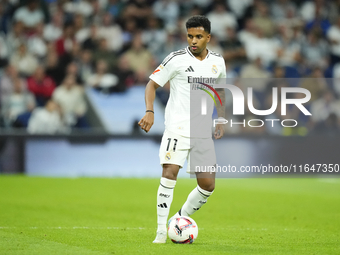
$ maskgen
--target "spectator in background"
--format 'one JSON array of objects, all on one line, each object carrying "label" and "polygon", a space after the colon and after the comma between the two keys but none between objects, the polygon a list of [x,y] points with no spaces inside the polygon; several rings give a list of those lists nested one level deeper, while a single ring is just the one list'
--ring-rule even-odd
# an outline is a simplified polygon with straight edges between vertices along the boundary
[{"label": "spectator in background", "polygon": [[198,5],[193,4],[193,1],[181,1],[181,4],[180,8],[181,10],[187,8],[189,9],[186,11],[184,11],[185,15],[184,16],[180,15],[177,22],[177,26],[176,30],[171,31],[167,31],[169,35],[169,33],[174,33],[175,31],[179,33],[187,33],[186,26],[186,21],[191,17],[197,15],[203,15],[202,10]]},{"label": "spectator in background", "polygon": [[339,17],[334,25],[329,29],[327,33],[327,37],[329,41],[331,46],[330,51],[331,52],[330,59],[332,65],[334,65],[339,62],[340,62],[340,17]]},{"label": "spectator in background", "polygon": [[215,3],[213,11],[207,14],[207,18],[211,21],[211,33],[217,36],[218,40],[221,41],[225,40],[227,37],[227,28],[229,27],[235,29],[237,28],[237,22],[236,18],[232,13],[227,11],[225,6],[222,2],[219,2]]},{"label": "spectator in background", "polygon": [[101,38],[99,41],[99,46],[97,50],[94,53],[93,57],[95,62],[99,61],[100,60],[104,60],[108,66],[108,71],[111,72],[116,67],[118,59],[117,54],[109,50],[107,41],[105,38]]},{"label": "spectator in background", "polygon": [[158,0],[160,1],[155,1],[153,5],[153,15],[164,21],[165,27],[168,31],[173,31],[176,27],[177,20],[179,16],[179,6],[177,2],[173,0]]},{"label": "spectator in background", "polygon": [[92,52],[89,50],[83,50],[81,53],[80,59],[76,62],[78,68],[78,74],[81,80],[85,83],[88,79],[93,73],[94,72],[93,67],[93,63]]},{"label": "spectator in background", "polygon": [[59,56],[61,56],[68,52],[69,52],[72,50],[73,44],[75,44],[74,30],[74,26],[71,24],[66,24],[64,27],[62,37],[57,40],[56,43],[56,50]]},{"label": "spectator in background", "polygon": [[123,50],[125,50],[130,46],[133,39],[134,34],[136,34],[138,30],[136,20],[132,18],[130,19],[128,19],[124,20],[123,38],[124,43]]},{"label": "spectator in background", "polygon": [[248,19],[245,21],[245,25],[244,29],[240,30],[237,35],[238,38],[240,42],[244,45],[249,41],[257,37],[256,35],[257,31],[255,24],[253,20],[254,19]]},{"label": "spectator in background", "polygon": [[8,65],[5,70],[1,76],[0,81],[0,100],[2,101],[14,93],[14,81],[16,81],[16,83],[20,83],[22,92],[23,91],[27,91],[27,85],[25,79],[21,78],[20,77],[17,70],[14,66],[10,65]]},{"label": "spectator in background", "polygon": [[[162,45],[161,52],[159,55],[155,56],[159,61],[161,63],[169,53],[170,52],[176,51],[187,46],[186,37],[186,33],[182,33],[182,31],[179,36],[178,33],[174,33],[170,32],[168,33],[167,34],[167,38],[165,44]],[[183,41],[183,36],[185,41],[184,43]]]},{"label": "spectator in background", "polygon": [[211,34],[211,38],[209,44],[208,49],[219,54],[223,55],[223,49],[216,36],[212,35]]},{"label": "spectator in background", "polygon": [[110,14],[114,17],[119,17],[121,15],[124,5],[120,0],[109,0],[108,2],[107,9]]},{"label": "spectator in background", "polygon": [[37,103],[38,106],[43,106],[51,97],[54,90],[56,86],[55,83],[50,77],[46,76],[44,67],[42,66],[38,66],[35,71],[33,75],[27,79],[27,82],[28,88],[35,96]]},{"label": "spectator in background", "polygon": [[135,83],[135,78],[134,73],[130,68],[130,67],[127,59],[125,55],[121,56],[118,63],[117,68],[114,72],[114,73],[118,78],[118,83],[112,90],[115,92],[122,92],[126,91],[126,89],[134,85]]},{"label": "spectator in background", "polygon": [[328,62],[328,47],[325,41],[319,38],[318,34],[313,31],[312,31],[307,35],[307,39],[302,46],[302,50],[301,52],[304,59],[304,61],[307,66],[307,67],[311,67],[316,66],[324,68],[327,66]]},{"label": "spectator in background", "polygon": [[260,29],[263,33],[263,36],[269,38],[273,36],[275,31],[275,26],[273,21],[271,17],[270,16],[269,8],[267,4],[265,2],[261,2],[257,5],[257,9],[255,15],[255,16],[253,19],[256,27]]},{"label": "spectator in background", "polygon": [[188,1],[193,3],[192,4],[197,6],[202,9],[206,9],[209,5],[210,3],[211,5],[211,0],[192,0]]},{"label": "spectator in background", "polygon": [[6,34],[7,32],[7,22],[9,17],[8,16],[6,12],[7,12],[8,4],[6,2],[2,1],[1,3],[0,1],[0,32],[2,32]]},{"label": "spectator in background", "polygon": [[7,65],[9,56],[9,50],[6,42],[6,38],[4,34],[1,31],[0,34],[0,69]]},{"label": "spectator in background", "polygon": [[[302,18],[305,22],[309,22],[315,19],[317,11],[318,12],[319,12],[321,16],[321,17],[326,18],[329,12],[329,6],[327,1],[325,0],[316,0],[312,1],[304,1],[300,9],[300,14]],[[316,10],[319,9],[319,11]]]},{"label": "spectator in background", "polygon": [[296,5],[290,0],[274,0],[276,1],[272,1],[271,8],[271,10],[272,16],[274,20],[279,22],[283,20],[287,17],[287,15],[289,12],[296,13]]},{"label": "spectator in background", "polygon": [[66,68],[66,72],[64,73],[63,80],[68,76],[70,75],[74,76],[78,85],[83,85],[84,82],[86,82],[82,80],[79,74],[79,71],[78,66],[76,61],[73,61],[69,63]]},{"label": "spectator in background", "polygon": [[85,23],[84,18],[81,14],[77,13],[75,13],[72,18],[72,22],[74,30],[74,34],[75,38],[78,43],[84,41],[84,40],[88,35],[88,27],[85,26]]},{"label": "spectator in background", "polygon": [[285,16],[281,17],[280,19],[276,19],[275,22],[277,26],[283,26],[287,28],[288,29],[292,29],[295,27],[303,28],[304,24],[303,20],[297,15],[297,10],[292,7],[285,10],[286,11]]},{"label": "spectator in background", "polygon": [[25,76],[29,76],[33,74],[33,73],[36,69],[38,65],[38,61],[36,57],[29,52],[28,51],[26,46],[23,42],[18,48],[17,51],[12,54],[10,60],[10,64],[14,66],[19,72],[21,75]]},{"label": "spectator in background", "polygon": [[54,42],[55,41],[61,37],[63,32],[62,25],[63,27],[63,13],[59,11],[56,11],[52,17],[52,22],[48,24],[45,25],[43,31],[43,37],[46,41],[50,41]]},{"label": "spectator in background", "polygon": [[329,1],[329,7],[328,18],[331,23],[336,23],[338,18],[339,18],[340,8],[340,0]]},{"label": "spectator in background", "polygon": [[333,88],[335,92],[336,92],[339,97],[340,95],[340,62],[336,64],[335,64],[333,69],[333,73],[332,74],[334,79],[332,80],[333,82]]},{"label": "spectator in background", "polygon": [[[79,44],[80,43],[74,42],[70,51],[59,57],[59,64],[63,69],[65,72],[66,73],[67,66],[72,62],[80,60],[81,48]],[[64,75],[62,78],[63,81],[64,77]]]},{"label": "spectator in background", "polygon": [[90,50],[93,51],[97,50],[98,46],[98,41],[99,39],[97,35],[98,31],[98,29],[97,25],[93,25],[95,24],[91,25],[89,29],[88,28],[88,33],[89,33],[87,38],[82,42],[79,42],[82,44],[82,48],[86,50]]},{"label": "spectator in background", "polygon": [[227,28],[227,32],[228,36],[226,40],[222,42],[223,50],[224,48],[223,56],[225,60],[235,65],[238,65],[246,62],[246,53],[244,48],[242,44],[238,39],[235,30],[231,28]]},{"label": "spectator in background", "polygon": [[260,56],[251,63],[246,65],[241,69],[240,78],[241,78],[240,83],[244,91],[245,95],[248,87],[249,87],[253,88],[253,92],[255,100],[253,101],[257,101],[257,105],[260,105],[260,102],[263,102],[265,98],[266,86],[271,76],[271,74],[263,67]]},{"label": "spectator in background", "polygon": [[262,65],[266,66],[267,68],[271,64],[277,59],[279,48],[279,42],[277,39],[264,37],[263,31],[261,29],[257,29],[257,33],[255,38],[252,39],[247,41],[245,45],[246,54],[247,58],[251,61],[253,61],[259,57],[261,58]]},{"label": "spectator in background", "polygon": [[124,54],[129,64],[129,66],[134,72],[137,78],[137,82],[142,83],[143,83],[147,80],[150,73],[152,73],[154,66],[152,54],[143,46],[140,34],[136,34],[133,40],[132,47],[127,51]]},{"label": "spectator in background", "polygon": [[281,87],[288,87],[290,86],[288,82],[286,81],[285,76],[285,70],[283,66],[277,65],[276,65],[273,70],[274,70],[273,72],[272,79],[269,80],[271,81],[267,84],[266,89],[267,94],[272,94],[272,90],[274,87],[278,88],[278,92],[280,95]]},{"label": "spectator in background", "polygon": [[331,26],[331,25],[327,17],[323,17],[321,13],[321,7],[317,7],[315,11],[315,18],[311,21],[306,24],[306,30],[307,32],[312,30],[316,32],[318,32],[319,35],[325,36],[328,30]]},{"label": "spectator in background", "polygon": [[98,27],[97,36],[99,38],[105,38],[107,42],[108,48],[110,51],[119,52],[122,48],[124,40],[123,39],[123,34],[121,28],[118,24],[115,23],[114,19],[111,15],[110,13],[105,13],[103,17],[102,24],[102,25]]},{"label": "spectator in background", "polygon": [[36,26],[36,33],[28,38],[27,44],[29,52],[31,53],[39,59],[44,59],[47,53],[47,45],[43,37],[43,24],[40,24]]},{"label": "spectator in background", "polygon": [[279,41],[278,58],[277,62],[281,65],[283,66],[287,66],[294,67],[295,65],[301,61],[301,57],[300,50],[301,52],[301,47],[300,43],[293,38],[293,31],[288,28],[285,26],[280,26],[278,29],[279,33],[278,40]]},{"label": "spectator in background", "polygon": [[82,1],[72,1],[64,2],[63,6],[63,10],[67,13],[72,15],[73,14],[80,14],[85,17],[90,17],[93,13],[93,8],[89,0],[86,0]]},{"label": "spectator in background", "polygon": [[61,108],[65,121],[68,126],[86,127],[85,112],[86,114],[87,106],[84,97],[84,89],[77,84],[76,85],[76,80],[74,75],[67,75],[64,80],[63,83],[54,90],[52,97],[55,102],[58,103]]},{"label": "spectator in background", "polygon": [[93,13],[90,19],[92,19],[93,22],[98,24],[102,21],[102,17],[103,15],[106,11],[107,4],[107,0],[91,0],[91,4],[93,8]]},{"label": "spectator in background", "polygon": [[63,133],[67,131],[67,128],[63,122],[61,115],[59,106],[52,100],[47,100],[45,107],[39,107],[34,110],[29,120],[27,131],[31,134],[52,134]]},{"label": "spectator in background", "polygon": [[21,21],[24,25],[26,32],[26,33],[30,34],[35,33],[35,31],[38,25],[39,24],[44,22],[44,14],[39,5],[39,1],[37,0],[28,0],[26,5],[21,7],[15,11],[14,16],[14,20],[17,21]]},{"label": "spectator in background", "polygon": [[59,64],[59,59],[57,53],[54,51],[50,50],[47,55],[45,64],[46,68],[46,72],[45,70],[46,75],[52,78],[56,85],[60,84],[64,76],[64,72],[63,67],[62,68]]},{"label": "spectator in background", "polygon": [[15,53],[21,44],[25,42],[25,38],[23,33],[24,31],[24,26],[22,22],[21,21],[17,21],[13,23],[12,28],[8,34],[7,37],[7,43],[9,50],[9,54],[11,54],[11,55]]},{"label": "spectator in background", "polygon": [[96,64],[96,72],[90,76],[89,77],[87,81],[87,85],[91,87],[104,92],[105,93],[109,93],[113,91],[115,86],[117,85],[119,81],[117,76],[112,74],[107,71],[108,67],[107,63],[103,60],[99,60]]},{"label": "spectator in background", "polygon": [[315,67],[312,72],[312,74],[308,77],[302,79],[300,83],[300,87],[304,88],[310,91],[311,95],[311,98],[309,102],[312,102],[316,100],[322,96],[323,92],[327,90],[328,88],[327,82],[325,78],[324,77],[322,69],[318,67]]},{"label": "spectator in background", "polygon": [[29,92],[23,88],[21,79],[15,78],[13,81],[13,92],[9,95],[4,98],[2,102],[2,107],[5,120],[8,125],[18,127],[27,127],[28,119],[30,115],[30,112],[34,109],[35,105],[35,99],[32,93]]},{"label": "spectator in background", "polygon": [[145,29],[146,25],[147,18],[152,15],[152,10],[147,0],[130,0],[125,7],[123,12],[122,17],[125,21],[127,21],[131,19],[135,20],[136,22],[137,27],[141,29]]},{"label": "spectator in background", "polygon": [[264,68],[260,57],[257,57],[254,61],[244,66],[243,67],[240,74],[240,78],[245,79],[251,78],[249,79],[258,78],[267,79],[271,77],[271,74]]},{"label": "spectator in background", "polygon": [[[147,29],[144,30],[141,34],[141,36],[143,44],[147,45],[147,49],[155,56],[156,56],[160,55],[162,51],[162,47],[166,42],[167,38],[167,34],[165,30],[161,28],[160,24],[158,19],[154,17],[149,17],[147,24]],[[159,58],[159,62],[163,61]]]},{"label": "spectator in background", "polygon": [[240,20],[244,17],[246,9],[252,5],[253,4],[253,0],[227,0],[228,5],[230,9],[236,16],[238,20]]}]

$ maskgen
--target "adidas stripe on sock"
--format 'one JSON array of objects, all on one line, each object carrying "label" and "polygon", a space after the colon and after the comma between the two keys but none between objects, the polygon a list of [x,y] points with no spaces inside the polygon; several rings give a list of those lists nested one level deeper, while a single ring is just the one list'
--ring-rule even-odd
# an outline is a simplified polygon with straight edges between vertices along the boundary
[{"label": "adidas stripe on sock", "polygon": [[179,214],[182,216],[189,216],[191,215],[201,208],[207,201],[207,200],[213,192],[211,192],[204,190],[197,185],[198,186],[194,189],[192,191],[189,195],[186,201],[181,209],[178,213]]},{"label": "adidas stripe on sock", "polygon": [[160,183],[157,194],[157,220],[158,226],[157,231],[166,231],[166,226],[171,204],[173,199],[173,193],[176,182],[175,180],[172,180],[162,177]]}]

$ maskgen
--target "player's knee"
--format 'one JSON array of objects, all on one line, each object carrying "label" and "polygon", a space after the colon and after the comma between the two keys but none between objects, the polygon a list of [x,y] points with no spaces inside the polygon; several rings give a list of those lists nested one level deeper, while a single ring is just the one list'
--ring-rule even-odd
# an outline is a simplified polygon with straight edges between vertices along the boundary
[{"label": "player's knee", "polygon": [[207,191],[209,192],[213,192],[215,188],[215,183],[206,183],[199,185],[201,189],[202,187],[202,189]]},{"label": "player's knee", "polygon": [[177,175],[178,171],[176,168],[171,165],[163,165],[163,170],[162,177],[172,180],[176,180],[177,179]]},{"label": "player's knee", "polygon": [[213,192],[215,188],[215,183],[211,183],[213,184],[208,185],[207,189],[204,189],[210,192]]}]

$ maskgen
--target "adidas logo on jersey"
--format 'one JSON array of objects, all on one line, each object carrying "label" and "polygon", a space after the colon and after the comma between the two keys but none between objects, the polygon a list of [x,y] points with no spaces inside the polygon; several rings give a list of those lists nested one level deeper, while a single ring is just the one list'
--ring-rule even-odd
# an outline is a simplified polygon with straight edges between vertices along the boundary
[{"label": "adidas logo on jersey", "polygon": [[184,71],[187,72],[194,72],[194,68],[193,70],[192,66],[189,66],[187,70]]}]

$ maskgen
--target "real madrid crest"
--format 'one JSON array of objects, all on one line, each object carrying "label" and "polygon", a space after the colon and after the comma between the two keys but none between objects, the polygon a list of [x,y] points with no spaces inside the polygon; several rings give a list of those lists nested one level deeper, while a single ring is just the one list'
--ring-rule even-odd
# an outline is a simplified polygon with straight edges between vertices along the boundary
[{"label": "real madrid crest", "polygon": [[168,152],[165,157],[166,160],[170,160],[171,158],[170,152]]},{"label": "real madrid crest", "polygon": [[212,67],[212,71],[215,75],[218,71],[218,70],[216,66],[217,65],[213,65]]}]

